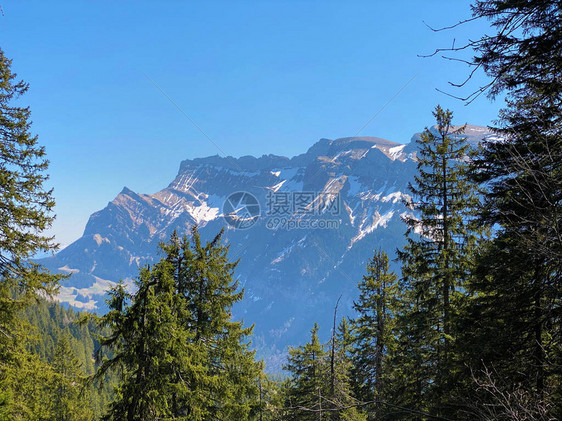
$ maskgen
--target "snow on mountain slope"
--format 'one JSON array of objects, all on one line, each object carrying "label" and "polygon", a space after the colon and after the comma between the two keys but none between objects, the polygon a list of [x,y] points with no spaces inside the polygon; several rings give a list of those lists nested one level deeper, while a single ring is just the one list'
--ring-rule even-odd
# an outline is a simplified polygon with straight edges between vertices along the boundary
[{"label": "snow on mountain slope", "polygon": [[[107,288],[120,279],[132,280],[138,274],[138,268],[158,258],[158,243],[167,240],[174,230],[187,235],[191,227],[197,224],[203,239],[210,239],[224,228],[232,260],[241,259],[235,273],[245,290],[245,300],[234,308],[235,316],[249,324],[255,323],[254,344],[268,361],[277,361],[276,356],[285,352],[286,345],[304,341],[314,321],[318,321],[324,334],[328,336],[334,303],[341,294],[340,315],[351,314],[356,288],[375,249],[385,249],[392,258],[403,242],[405,229],[400,215],[408,211],[401,201],[407,194],[407,186],[416,172],[415,143],[405,145],[374,137],[352,137],[333,140],[321,139],[305,153],[292,158],[269,155],[259,157],[223,158],[216,156],[183,161],[176,177],[167,187],[153,194],[138,194],[125,187],[105,208],[91,215],[82,237],[53,257],[40,261],[52,270],[73,274],[63,285],[59,299],[76,307],[90,310],[105,311],[104,295]],[[230,193],[249,192],[259,200],[261,212],[254,225],[244,230],[232,228],[223,217],[223,204]],[[467,126],[467,136],[471,142],[493,137],[484,127]],[[292,207],[304,197],[310,199],[306,205],[279,213],[282,204],[274,202],[287,199]]]}]

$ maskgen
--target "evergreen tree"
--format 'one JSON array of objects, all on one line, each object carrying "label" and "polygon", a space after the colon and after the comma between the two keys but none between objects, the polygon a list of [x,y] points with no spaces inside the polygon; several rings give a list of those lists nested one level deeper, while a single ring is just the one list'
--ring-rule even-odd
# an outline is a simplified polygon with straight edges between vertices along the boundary
[{"label": "evergreen tree", "polygon": [[220,235],[204,246],[201,242],[198,232],[194,228],[191,245],[187,238],[180,240],[174,235],[171,242],[162,246],[166,256],[152,268],[142,269],[138,281],[138,291],[130,296],[121,283],[111,292],[110,312],[101,319],[102,324],[110,328],[112,334],[101,339],[101,344],[112,351],[112,357],[105,361],[98,372],[98,377],[111,369],[121,369],[122,379],[117,398],[111,405],[108,419],[154,420],[163,418],[196,420],[209,419],[246,419],[259,409],[259,397],[258,380],[261,375],[261,364],[254,361],[254,353],[250,351],[248,337],[252,331],[242,327],[242,323],[231,321],[231,305],[242,298],[242,292],[237,292],[237,284],[231,279],[235,264],[227,262],[227,247],[220,245]]},{"label": "evergreen tree", "polygon": [[[101,345],[109,348],[112,352],[112,357],[103,361],[96,375],[99,379],[108,369],[119,369],[123,378],[118,389],[116,399],[112,402],[107,419],[124,420],[154,420],[173,416],[173,406],[172,397],[190,402],[192,407],[191,419],[197,420],[204,419],[205,413],[200,402],[201,398],[190,389],[190,381],[204,369],[194,363],[198,356],[197,350],[189,346],[189,332],[181,328],[184,307],[179,302],[180,298],[176,293],[172,265],[163,259],[153,269],[145,268],[141,270],[137,284],[138,290],[132,297],[126,291],[124,285],[120,284],[111,291],[110,311],[101,318],[101,323],[111,329],[111,335],[100,339]],[[176,371],[180,371],[187,377],[175,376]]]},{"label": "evergreen tree", "polygon": [[355,376],[353,360],[353,349],[354,337],[351,324],[344,316],[337,328],[337,332],[335,344],[334,385],[331,391],[330,399],[333,410],[331,420],[363,421],[367,419],[367,415],[365,409],[370,406],[364,406],[362,400],[354,391],[354,386],[357,382]]},{"label": "evergreen tree", "polygon": [[286,386],[287,390],[286,395],[287,420],[318,420],[323,416],[328,417],[326,398],[329,394],[329,384],[327,375],[326,352],[318,337],[318,326],[316,322],[311,332],[311,339],[307,344],[294,348],[290,347],[287,365],[283,368],[292,374]]},{"label": "evergreen tree", "polygon": [[370,406],[373,419],[378,419],[382,414],[381,401],[389,396],[384,392],[388,391],[391,368],[387,362],[389,351],[394,349],[395,345],[394,331],[394,314],[398,295],[397,282],[397,277],[394,273],[389,272],[388,257],[385,252],[376,251],[373,258],[369,262],[367,266],[367,273],[359,284],[359,298],[354,304],[354,308],[358,315],[352,322],[353,332],[354,376],[358,391],[358,397],[364,401],[377,401],[376,404]]},{"label": "evergreen tree", "polygon": [[[7,333],[7,324],[25,298],[33,297],[38,289],[52,291],[60,277],[49,274],[27,260],[38,252],[51,250],[55,248],[52,237],[45,236],[41,233],[50,227],[54,218],[52,214],[54,203],[51,191],[45,190],[43,185],[47,178],[45,172],[48,167],[44,147],[38,145],[38,138],[31,133],[30,109],[14,104],[26,92],[29,86],[24,82],[17,79],[17,75],[11,71],[11,62],[0,48],[0,201],[2,209],[0,224],[0,332]],[[19,293],[19,300],[14,300],[13,293],[17,289]]]},{"label": "evergreen tree", "polygon": [[37,421],[42,420],[51,420],[52,408],[52,399],[51,388],[54,374],[50,365],[43,361],[37,356],[28,351],[25,347],[26,341],[31,341],[31,337],[21,328],[26,329],[23,324],[12,330],[10,338],[4,343],[9,352],[4,354],[4,358],[2,362],[2,379],[0,383],[0,421],[23,420]]},{"label": "evergreen tree", "polygon": [[11,62],[0,48],[0,256],[0,389],[3,396],[0,400],[0,414],[4,414],[8,419],[43,419],[49,415],[48,404],[45,400],[45,389],[50,373],[45,364],[26,350],[25,345],[30,338],[17,316],[24,307],[37,297],[37,291],[53,292],[61,276],[50,274],[28,260],[38,252],[51,250],[55,247],[51,238],[42,233],[51,226],[53,219],[52,212],[54,205],[51,191],[45,190],[44,183],[47,178],[45,172],[48,167],[44,148],[38,145],[38,138],[31,133],[30,111],[28,107],[18,106],[16,102],[28,89],[28,85],[17,77],[11,70]]},{"label": "evergreen tree", "polygon": [[[505,93],[507,100],[495,129],[503,140],[484,142],[482,155],[475,160],[474,179],[487,188],[480,218],[482,224],[495,228],[494,238],[480,249],[473,279],[469,287],[472,297],[467,303],[464,320],[465,335],[461,340],[464,357],[474,372],[482,372],[484,379],[476,379],[473,389],[485,379],[491,369],[499,379],[491,389],[505,397],[517,395],[536,397],[538,402],[546,402],[549,395],[553,402],[562,402],[562,383],[558,374],[562,368],[560,313],[560,270],[562,258],[561,235],[561,184],[562,152],[560,111],[562,106],[562,60],[561,3],[553,0],[476,0],[472,7],[473,19],[485,19],[491,23],[492,29],[480,38],[454,50],[461,51],[471,48],[475,54],[473,61],[464,61],[474,67],[467,80],[480,68],[489,76],[490,82],[464,99],[471,99],[486,91],[491,98]],[[549,419],[562,417],[562,406],[546,403],[553,410],[543,415]],[[496,415],[511,419],[506,406]],[[487,401],[480,396],[468,396],[469,400]],[[511,389],[499,390],[497,384],[510,385]]]},{"label": "evergreen tree", "polygon": [[244,291],[239,289],[238,282],[233,280],[234,270],[238,262],[228,262],[228,247],[221,244],[222,231],[211,241],[203,245],[196,227],[192,231],[191,242],[186,238],[180,239],[174,234],[170,243],[163,247],[167,254],[166,258],[174,266],[177,279],[177,291],[182,298],[187,310],[183,325],[193,337],[193,342],[201,348],[207,363],[207,371],[200,388],[205,391],[209,400],[208,409],[210,416],[217,418],[243,419],[257,411],[258,379],[261,375],[262,366],[255,361],[254,352],[249,349],[249,338],[254,327],[244,328],[242,321],[232,321],[232,306],[243,298]]},{"label": "evergreen tree", "polygon": [[362,402],[356,399],[351,386],[352,366],[351,354],[352,350],[352,336],[349,323],[343,318],[328,345],[321,345],[318,336],[318,326],[316,322],[311,332],[311,340],[307,344],[294,348],[289,348],[289,355],[287,365],[283,368],[291,373],[284,385],[285,401],[282,420],[337,420],[364,421],[366,417],[362,410]]},{"label": "evergreen tree", "polygon": [[562,64],[558,58],[562,52],[560,25],[562,10],[560,2],[553,0],[535,0],[531,1],[509,0],[476,0],[472,6],[473,18],[485,18],[496,31],[483,36],[469,45],[476,53],[472,65],[483,69],[492,81],[478,92],[488,89],[491,98],[503,92],[508,92],[514,101],[525,100],[529,89],[538,94],[540,99],[559,97],[562,92],[562,81],[559,76],[562,72]]},{"label": "evergreen tree", "polygon": [[[466,352],[464,357],[475,372],[493,370],[503,385],[511,385],[512,389],[500,391],[506,395],[519,391],[542,401],[548,396],[555,402],[562,402],[562,382],[559,375],[562,364],[561,308],[562,212],[560,207],[562,202],[562,124],[561,120],[562,98],[562,35],[561,30],[562,6],[558,1],[478,0],[473,5],[473,17],[488,19],[495,30],[468,45],[475,50],[474,65],[483,69],[492,81],[476,93],[489,89],[489,95],[507,94],[506,108],[501,112],[495,129],[503,139],[498,142],[486,142],[474,166],[475,180],[487,187],[480,219],[482,223],[495,229],[494,238],[482,248],[478,256],[474,279],[469,288],[474,296],[468,303],[464,326],[471,329],[462,340]],[[545,417],[562,417],[562,405],[558,404]]]},{"label": "evergreen tree", "polygon": [[451,112],[438,106],[433,114],[437,120],[436,133],[426,128],[418,142],[418,174],[415,178],[415,183],[409,186],[413,197],[405,203],[416,213],[404,218],[408,228],[406,235],[408,244],[398,253],[403,264],[402,290],[406,291],[408,303],[401,318],[403,350],[408,350],[419,363],[415,368],[413,397],[419,395],[419,402],[412,402],[418,408],[444,414],[444,405],[452,399],[452,387],[459,368],[453,349],[457,333],[455,325],[458,320],[458,313],[465,298],[465,289],[476,239],[473,214],[478,202],[475,185],[469,178],[467,165],[468,145],[461,136],[463,128],[453,130]]},{"label": "evergreen tree", "polygon": [[61,421],[88,421],[93,419],[93,412],[90,404],[92,400],[86,385],[84,373],[81,369],[81,364],[79,360],[75,355],[70,344],[70,335],[67,334],[60,338],[57,344],[52,362],[53,376],[51,391],[52,395],[53,415],[53,419]]},{"label": "evergreen tree", "polygon": [[[560,299],[562,295],[562,216],[562,121],[560,111],[562,107],[562,95],[547,97],[544,92],[536,93],[534,85],[525,88],[526,98],[508,101],[508,108],[502,111],[497,132],[504,138],[503,142],[486,142],[482,155],[475,163],[475,178],[489,187],[481,214],[482,222],[496,228],[495,239],[482,250],[478,262],[477,281],[472,286],[477,297],[470,309],[472,318],[479,317],[478,329],[475,333],[485,352],[472,351],[473,365],[481,360],[488,366],[492,365],[514,384],[521,383],[527,393],[541,395],[545,393],[562,397],[562,384],[557,374],[562,366],[560,350],[562,326]],[[562,415],[562,405],[554,408],[558,416]]]}]

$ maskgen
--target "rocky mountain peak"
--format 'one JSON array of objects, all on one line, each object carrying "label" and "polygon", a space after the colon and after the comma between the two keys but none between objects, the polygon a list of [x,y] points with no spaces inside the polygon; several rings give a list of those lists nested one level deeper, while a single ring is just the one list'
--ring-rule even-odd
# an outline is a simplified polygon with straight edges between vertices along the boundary
[{"label": "rocky mountain peak", "polygon": [[[410,211],[401,202],[407,195],[407,187],[416,172],[415,144],[404,145],[376,137],[348,137],[333,140],[321,139],[309,148],[307,152],[290,158],[274,155],[231,157],[213,156],[182,161],[177,176],[168,186],[153,194],[137,193],[126,187],[103,209],[91,215],[82,237],[53,257],[41,260],[50,270],[73,274],[63,283],[59,300],[83,309],[105,311],[104,296],[109,286],[121,279],[131,282],[142,265],[149,264],[159,257],[157,244],[168,239],[173,231],[188,235],[191,227],[197,224],[203,239],[211,239],[222,229],[226,229],[224,238],[230,245],[230,259],[241,259],[235,274],[246,292],[246,299],[234,308],[235,315],[250,324],[256,322],[254,342],[266,359],[284,350],[286,345],[303,342],[313,320],[328,327],[333,305],[341,293],[341,314],[351,313],[357,285],[374,250],[385,249],[391,257],[404,240],[404,226],[400,216]],[[253,225],[244,230],[233,226],[224,217],[224,205],[235,192],[244,192],[254,197],[260,209]],[[484,128],[468,125],[466,135],[472,140],[494,137]]]}]

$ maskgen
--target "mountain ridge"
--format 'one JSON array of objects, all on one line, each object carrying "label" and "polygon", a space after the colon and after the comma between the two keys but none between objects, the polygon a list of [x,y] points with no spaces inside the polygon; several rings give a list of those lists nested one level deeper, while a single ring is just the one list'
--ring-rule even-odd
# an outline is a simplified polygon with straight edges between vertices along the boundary
[{"label": "mountain ridge", "polygon": [[[273,155],[233,157],[216,156],[183,160],[175,178],[168,186],[153,194],[137,193],[126,187],[104,208],[91,215],[82,237],[52,257],[39,261],[52,270],[72,274],[71,278],[64,281],[58,299],[72,306],[92,311],[104,311],[103,297],[107,288],[121,278],[132,284],[140,266],[151,264],[158,255],[158,243],[167,240],[174,231],[187,236],[192,226],[197,225],[203,239],[211,240],[221,229],[225,230],[224,238],[230,245],[231,260],[241,259],[236,272],[238,281],[246,291],[246,299],[234,309],[235,317],[256,324],[254,344],[270,359],[284,352],[286,345],[300,342],[306,335],[313,321],[319,321],[327,330],[335,301],[342,294],[341,315],[350,314],[356,287],[375,248],[385,249],[391,256],[403,243],[404,226],[400,217],[409,211],[401,201],[407,194],[407,186],[416,171],[416,143],[417,133],[408,145],[374,137],[352,137],[336,139],[320,139],[304,153],[290,158]],[[246,192],[256,198],[262,208],[254,225],[247,229],[236,229],[225,221],[223,205],[231,193]],[[271,200],[281,197],[295,201],[306,193],[311,199],[309,209],[277,215],[271,212]],[[479,126],[471,126],[467,137],[471,144],[483,138],[493,139],[494,134]],[[299,227],[272,227],[276,219]],[[317,228],[330,223],[333,228]],[[336,197],[339,209],[334,210]]]}]

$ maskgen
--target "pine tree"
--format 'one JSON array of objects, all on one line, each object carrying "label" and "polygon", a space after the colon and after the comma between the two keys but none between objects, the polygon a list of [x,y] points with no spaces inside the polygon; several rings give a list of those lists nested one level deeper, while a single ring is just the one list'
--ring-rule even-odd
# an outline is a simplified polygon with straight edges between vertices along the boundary
[{"label": "pine tree", "polygon": [[316,322],[311,332],[311,339],[307,344],[294,348],[289,348],[288,364],[283,368],[292,374],[288,381],[286,395],[287,420],[318,420],[328,416],[326,398],[329,394],[329,383],[327,374],[328,366],[326,362],[326,350],[319,340],[318,335],[318,326]]},{"label": "pine tree", "polygon": [[[470,330],[462,341],[465,346],[465,358],[475,372],[493,370],[501,381],[513,389],[500,391],[507,395],[519,387],[526,394],[541,399],[551,395],[553,402],[562,402],[562,382],[558,374],[562,365],[560,346],[562,339],[560,300],[561,295],[562,229],[562,186],[561,182],[562,154],[562,62],[561,3],[553,0],[524,1],[512,0],[477,0],[472,7],[474,18],[486,18],[494,30],[469,44],[475,51],[473,65],[482,69],[490,78],[490,83],[475,93],[487,91],[492,98],[500,94],[506,94],[506,107],[501,112],[495,129],[502,138],[500,142],[485,142],[481,156],[475,162],[475,180],[487,187],[480,219],[482,223],[494,228],[494,238],[480,250],[470,290],[474,296],[466,308],[465,327]],[[553,411],[544,416],[562,417],[562,405],[553,405]]]},{"label": "pine tree", "polygon": [[[525,89],[527,97],[508,102],[508,108],[501,112],[498,131],[505,141],[486,143],[482,155],[475,163],[476,179],[488,186],[481,217],[482,222],[496,228],[495,237],[480,254],[477,271],[478,282],[474,282],[473,291],[478,295],[470,309],[473,318],[478,317],[480,329],[475,332],[479,343],[484,343],[484,353],[473,350],[472,358],[496,369],[513,384],[521,383],[528,393],[538,395],[555,393],[562,397],[562,385],[557,374],[562,366],[562,356],[560,352],[562,325],[560,301],[562,294],[562,215],[562,96],[546,97],[543,92],[537,94],[532,86]],[[558,415],[562,414],[562,405],[556,408]]]},{"label": "pine tree", "polygon": [[[127,293],[123,284],[120,284],[111,291],[110,311],[101,319],[101,323],[111,329],[111,335],[100,339],[100,344],[112,350],[112,357],[103,362],[97,374],[98,379],[110,369],[119,369],[122,374],[122,380],[115,400],[111,405],[107,418],[119,420],[154,420],[172,416],[172,396],[179,396],[195,408],[201,408],[200,398],[190,391],[190,382],[203,368],[193,363],[198,357],[197,351],[190,347],[189,332],[181,328],[184,306],[179,303],[180,298],[176,293],[172,264],[163,259],[151,269],[145,268],[141,270],[137,283],[138,291],[132,296]],[[205,411],[199,412],[194,410],[191,418],[195,420],[204,419]],[[179,370],[186,375],[185,379],[174,375]]]},{"label": "pine tree", "polygon": [[467,162],[468,145],[461,136],[462,129],[453,130],[451,112],[438,106],[434,112],[437,134],[427,128],[418,141],[418,174],[410,188],[413,198],[406,203],[415,213],[404,218],[408,228],[406,235],[407,245],[398,253],[403,265],[402,289],[406,291],[408,303],[401,320],[403,349],[409,348],[419,363],[416,368],[414,393],[421,395],[417,407],[443,413],[445,403],[451,400],[453,379],[458,370],[454,349],[457,333],[454,325],[458,320],[458,312],[466,296],[465,289],[476,239],[473,214],[478,202],[475,184],[469,179]]},{"label": "pine tree", "polygon": [[318,326],[316,322],[311,332],[311,340],[307,344],[294,348],[290,346],[288,360],[284,369],[291,373],[290,377],[285,381],[284,386],[285,403],[281,420],[335,420],[364,421],[366,417],[362,410],[362,403],[354,395],[352,388],[352,362],[351,358],[352,346],[352,336],[349,323],[344,317],[334,332],[331,339],[327,345],[321,344],[318,337]]},{"label": "pine tree", "polygon": [[[0,225],[0,332],[6,333],[6,324],[24,298],[34,297],[37,290],[53,291],[60,277],[49,274],[27,260],[40,251],[49,251],[56,247],[52,238],[41,234],[52,225],[54,203],[52,192],[44,189],[44,183],[47,179],[45,172],[48,167],[44,147],[38,145],[38,138],[31,133],[30,109],[14,104],[18,99],[27,92],[28,86],[25,82],[17,80],[17,75],[11,71],[11,62],[0,48],[0,201],[2,209]],[[20,300],[13,300],[13,293],[17,288]]]},{"label": "pine tree", "polygon": [[211,241],[203,245],[196,227],[192,231],[191,242],[186,238],[180,239],[174,234],[169,245],[165,246],[166,258],[174,266],[177,279],[177,289],[187,309],[186,317],[183,322],[183,327],[193,335],[193,342],[201,347],[206,359],[208,369],[200,387],[205,390],[209,400],[208,410],[211,417],[219,418],[244,419],[257,410],[258,382],[262,368],[255,360],[255,352],[250,350],[249,338],[254,327],[244,328],[242,321],[232,321],[232,306],[243,298],[244,291],[239,289],[238,282],[233,280],[234,270],[238,262],[228,262],[228,247],[221,244],[222,231]]},{"label": "pine tree", "polygon": [[472,7],[473,17],[486,19],[495,30],[474,41],[469,45],[476,53],[472,64],[483,69],[490,79],[488,86],[482,88],[489,88],[489,94],[492,98],[503,92],[508,92],[514,101],[525,100],[529,89],[538,94],[540,99],[559,97],[562,92],[562,81],[559,76],[562,72],[562,64],[558,58],[562,52],[560,28],[560,21],[562,17],[562,7],[560,2],[552,0],[535,0],[531,1],[509,0],[476,0]]},{"label": "pine tree", "polygon": [[28,85],[17,77],[11,70],[11,62],[0,48],[0,256],[0,389],[3,396],[0,400],[0,414],[4,414],[8,419],[41,419],[49,413],[45,390],[50,373],[43,362],[29,352],[25,347],[30,338],[18,317],[22,309],[33,300],[37,299],[37,291],[54,292],[61,276],[50,274],[28,260],[38,252],[55,249],[52,239],[42,233],[50,227],[54,217],[52,213],[54,205],[51,191],[45,190],[44,185],[48,164],[43,147],[39,146],[37,137],[31,133],[30,108],[17,105],[16,101],[28,90]]},{"label": "pine tree", "polygon": [[367,415],[365,409],[369,407],[364,405],[361,398],[354,392],[354,386],[357,382],[355,376],[353,360],[353,349],[354,337],[351,324],[344,316],[341,320],[337,328],[335,346],[335,351],[334,386],[331,392],[330,398],[333,410],[331,419],[336,420],[363,421],[367,419]]},{"label": "pine tree", "polygon": [[251,329],[242,328],[242,323],[231,320],[231,305],[242,298],[242,292],[237,292],[237,284],[231,279],[235,264],[228,262],[227,247],[220,245],[220,233],[213,241],[202,245],[198,232],[194,228],[191,244],[186,237],[180,241],[174,234],[170,243],[162,246],[165,256],[152,268],[142,268],[137,285],[138,291],[130,295],[121,283],[111,292],[110,312],[101,319],[102,324],[110,328],[111,334],[101,339],[101,345],[112,350],[111,358],[105,360],[97,374],[98,378],[110,369],[121,369],[122,377],[117,398],[111,406],[107,419],[152,420],[163,418],[196,420],[211,419],[246,419],[259,408],[258,380],[261,375],[261,365],[254,360],[254,353],[248,349]]},{"label": "pine tree", "polygon": [[64,335],[58,341],[52,363],[53,377],[51,392],[53,397],[52,401],[53,409],[53,419],[64,421],[87,421],[93,419],[93,413],[90,404],[92,400],[85,381],[86,379],[81,368],[81,363],[72,350],[70,343],[70,335]]},{"label": "pine tree", "polygon": [[398,297],[397,282],[397,277],[394,273],[389,272],[388,257],[385,252],[375,251],[374,257],[370,260],[367,266],[367,273],[359,284],[359,298],[354,304],[354,308],[358,315],[352,322],[353,330],[354,377],[357,384],[358,396],[362,401],[377,401],[372,407],[374,411],[370,411],[375,420],[382,416],[382,408],[380,402],[386,398],[385,393],[388,388],[391,368],[387,362],[389,351],[394,349],[395,339],[393,335],[396,301]]}]

